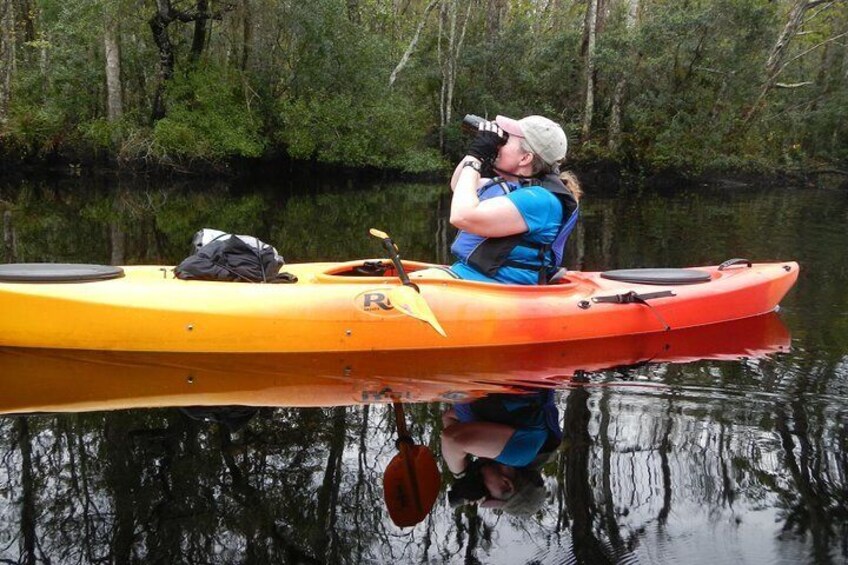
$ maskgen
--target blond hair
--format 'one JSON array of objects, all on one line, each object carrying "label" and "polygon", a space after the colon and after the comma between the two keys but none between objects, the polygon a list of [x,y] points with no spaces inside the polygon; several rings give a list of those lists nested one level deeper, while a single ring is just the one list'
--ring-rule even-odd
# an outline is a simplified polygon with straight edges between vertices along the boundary
[{"label": "blond hair", "polygon": [[583,195],[582,187],[576,175],[571,171],[565,171],[560,173],[559,178],[563,183],[571,192],[577,201],[579,202]]}]

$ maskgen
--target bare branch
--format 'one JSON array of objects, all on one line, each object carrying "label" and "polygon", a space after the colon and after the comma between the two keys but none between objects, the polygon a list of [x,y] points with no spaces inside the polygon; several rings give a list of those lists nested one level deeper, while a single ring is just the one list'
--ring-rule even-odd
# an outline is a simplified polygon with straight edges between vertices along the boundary
[{"label": "bare branch", "polygon": [[803,21],[803,25],[806,25],[823,13],[827,11],[832,6],[834,2],[828,2],[821,7]]},{"label": "bare branch", "polygon": [[826,44],[834,41],[843,37],[848,36],[848,31],[847,31],[835,36],[834,36],[815,45],[806,50],[792,58],[788,60],[777,70],[773,76],[775,77],[781,73],[789,64],[799,59],[822,46]]},{"label": "bare branch", "polygon": [[805,82],[793,83],[775,83],[775,87],[791,89],[815,84],[813,81],[803,81]]}]

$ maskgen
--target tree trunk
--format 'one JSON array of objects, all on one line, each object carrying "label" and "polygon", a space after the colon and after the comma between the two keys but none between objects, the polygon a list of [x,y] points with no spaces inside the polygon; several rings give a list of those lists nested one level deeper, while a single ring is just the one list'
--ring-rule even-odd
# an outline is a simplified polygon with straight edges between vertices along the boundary
[{"label": "tree trunk", "polygon": [[29,427],[29,419],[24,416],[15,421],[18,434],[17,441],[21,455],[21,474],[20,478],[21,484],[20,502],[21,506],[20,517],[20,534],[22,553],[18,562],[28,565],[37,563],[36,554],[37,538],[36,529],[37,516],[36,501],[37,497],[36,490],[36,481],[33,470],[34,468],[32,454],[32,440]]},{"label": "tree trunk", "polygon": [[419,40],[421,32],[425,25],[429,15],[433,8],[439,0],[431,0],[425,9],[415,33],[411,41],[398,64],[392,72],[389,79],[389,87],[393,86],[398,74],[407,64]]},{"label": "tree trunk", "polygon": [[598,0],[588,0],[587,10],[584,27],[584,42],[585,48],[584,59],[585,63],[584,98],[584,106],[581,133],[581,137],[583,141],[588,140],[590,135],[594,104],[595,47],[597,18]]},{"label": "tree trunk", "polygon": [[118,26],[117,19],[110,14],[106,18],[104,33],[104,41],[106,65],[107,101],[107,116],[109,122],[114,122],[121,118],[123,112],[120,56]]},{"label": "tree trunk", "polygon": [[598,434],[602,452],[601,475],[602,502],[604,509],[602,517],[608,538],[617,555],[623,555],[627,545],[621,536],[617,522],[615,503],[613,492],[612,461],[614,450],[614,444],[610,440],[610,426],[612,418],[610,406],[610,399],[613,394],[609,387],[604,387],[598,407],[601,419]]},{"label": "tree trunk", "polygon": [[15,233],[12,220],[12,213],[10,210],[6,210],[3,214],[4,240],[4,244],[5,258],[7,263],[12,263],[17,261],[16,242]]},{"label": "tree trunk", "polygon": [[436,226],[435,233],[435,259],[437,264],[446,264],[451,261],[450,250],[451,243],[448,236],[450,226],[449,222],[450,196],[449,192],[437,200]]},{"label": "tree trunk", "polygon": [[591,412],[587,404],[590,396],[585,387],[577,387],[569,391],[566,401],[565,417],[563,429],[564,441],[568,447],[565,453],[565,502],[568,513],[572,520],[571,533],[573,553],[577,561],[596,564],[613,563],[606,553],[606,548],[596,535],[594,527],[598,513],[594,499],[591,474],[592,464],[591,459],[592,439],[588,429],[591,418]]},{"label": "tree trunk", "polygon": [[194,31],[190,59],[194,64],[199,60],[203,52],[206,42],[208,14],[208,0],[198,0],[196,5],[197,9],[197,16],[194,22]]},{"label": "tree trunk", "polygon": [[472,3],[469,1],[465,16],[458,29],[457,15],[459,0],[447,0],[441,3],[441,13],[439,33],[440,39],[439,43],[440,59],[441,61],[441,38],[445,25],[447,25],[447,51],[442,62],[442,82],[440,96],[440,148],[444,151],[444,130],[451,121],[452,117],[452,107],[458,61],[460,56],[466,29],[470,14]]},{"label": "tree trunk", "polygon": [[317,497],[317,513],[316,520],[321,526],[315,540],[314,550],[316,554],[325,556],[327,562],[332,563],[338,562],[337,553],[339,551],[336,524],[338,500],[341,486],[342,460],[346,438],[346,417],[347,407],[339,406],[332,409],[331,432],[328,449],[328,455],[322,485],[318,488]]},{"label": "tree trunk", "polygon": [[111,265],[122,265],[126,263],[125,258],[126,234],[119,219],[115,219],[110,222],[111,257]]},{"label": "tree trunk", "polygon": [[31,42],[36,40],[34,17],[35,13],[35,8],[32,4],[31,0],[22,0],[20,7],[20,16],[23,20],[24,42]]},{"label": "tree trunk", "polygon": [[499,32],[501,19],[506,9],[506,0],[488,0],[488,6],[486,12],[486,27],[487,37],[494,41]]},{"label": "tree trunk", "polygon": [[15,24],[15,2],[7,0],[3,0],[0,4],[0,125],[6,122],[9,102],[11,98],[11,83],[15,68],[16,43]]},{"label": "tree trunk", "polygon": [[844,53],[842,65],[842,78],[848,83],[848,44],[844,48]]},{"label": "tree trunk", "polygon": [[152,110],[152,123],[165,117],[166,112],[164,100],[164,92],[165,84],[173,75],[175,61],[173,47],[168,34],[168,26],[171,20],[170,11],[170,4],[168,0],[157,0],[157,13],[150,19],[149,23],[159,54],[159,63],[157,73],[157,81]]},{"label": "tree trunk", "polygon": [[184,23],[195,22],[190,58],[192,62],[196,62],[200,57],[208,42],[208,29],[207,20],[212,19],[221,20],[223,12],[232,10],[234,6],[227,4],[219,11],[212,14],[209,10],[209,0],[197,0],[194,13],[180,10],[174,8],[170,0],[156,0],[156,13],[148,21],[159,55],[159,62],[157,74],[157,83],[153,101],[152,116],[153,123],[165,116],[166,112],[164,100],[164,93],[165,83],[173,77],[175,62],[174,48],[169,36],[168,28],[175,20]]},{"label": "tree trunk", "polygon": [[242,43],[242,55],[240,69],[246,72],[251,53],[252,31],[252,21],[249,0],[243,0],[242,5],[243,26]]},{"label": "tree trunk", "polygon": [[[621,145],[622,123],[622,107],[627,85],[627,72],[619,80],[616,85],[614,91],[609,126],[609,134],[608,147],[610,151],[614,153],[618,151]],[[632,36],[637,24],[639,5],[639,0],[628,0],[628,12],[626,22],[626,28],[629,36]],[[628,55],[627,60],[632,59]]]},{"label": "tree trunk", "polygon": [[781,70],[788,46],[799,30],[805,13],[812,6],[820,3],[807,0],[796,0],[789,13],[787,21],[770,53],[765,66],[765,74],[766,78],[760,90],[759,96],[743,117],[743,122],[747,123],[762,109],[765,98],[774,86]]}]

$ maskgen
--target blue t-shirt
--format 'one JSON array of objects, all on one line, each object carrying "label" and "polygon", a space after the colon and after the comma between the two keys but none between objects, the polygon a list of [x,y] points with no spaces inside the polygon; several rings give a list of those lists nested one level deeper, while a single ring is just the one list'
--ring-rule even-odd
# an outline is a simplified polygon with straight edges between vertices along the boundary
[{"label": "blue t-shirt", "polygon": [[[515,205],[528,227],[525,238],[529,241],[541,244],[552,244],[561,226],[563,213],[562,206],[554,194],[540,186],[531,186],[517,189],[508,194],[495,198],[507,198]],[[534,285],[538,283],[538,272],[530,270],[507,266],[499,268],[494,278],[487,276],[459,260],[451,266],[451,270],[461,279],[504,284]],[[534,263],[538,261],[538,251],[534,249],[518,246],[510,254],[508,259],[520,262],[524,261]]]}]

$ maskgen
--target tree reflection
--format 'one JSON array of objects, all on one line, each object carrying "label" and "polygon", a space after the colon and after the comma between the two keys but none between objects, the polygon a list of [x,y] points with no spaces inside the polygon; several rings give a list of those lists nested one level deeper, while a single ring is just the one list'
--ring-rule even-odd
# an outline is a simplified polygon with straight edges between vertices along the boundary
[{"label": "tree reflection", "polygon": [[588,430],[588,426],[591,416],[588,406],[589,393],[581,387],[570,390],[566,401],[564,437],[567,447],[564,451],[561,463],[563,468],[565,509],[571,521],[570,525],[573,553],[579,561],[589,563],[612,563],[611,553],[598,538],[596,534],[596,520],[599,516],[590,479],[592,440]]},{"label": "tree reflection", "polygon": [[[391,412],[382,405],[305,410],[263,409],[240,431],[220,422],[199,421],[177,411],[158,410],[55,416],[24,416],[0,420],[0,493],[6,493],[0,510],[3,550],[17,562],[171,562],[224,561],[299,563],[348,563],[423,560],[485,562],[502,548],[503,539],[524,539],[538,557],[565,553],[577,562],[600,563],[642,558],[643,547],[662,531],[667,544],[688,531],[678,512],[690,512],[689,520],[707,530],[732,518],[744,525],[748,515],[774,508],[781,521],[777,543],[808,540],[811,559],[826,562],[844,553],[846,506],[845,430],[831,412],[800,401],[756,408],[721,400],[721,409],[684,387],[673,394],[634,396],[610,386],[583,385],[559,393],[564,439],[553,460],[541,469],[549,494],[541,511],[522,519],[469,505],[451,512],[443,499],[427,520],[409,533],[400,534],[385,516],[379,475],[394,451]],[[409,406],[412,435],[438,452],[439,406]],[[666,367],[650,374],[672,384],[678,377]],[[768,441],[770,425],[777,441]]]},{"label": "tree reflection", "polygon": [[[832,561],[833,546],[842,542],[842,556],[848,556],[848,529],[848,493],[845,489],[845,473],[848,468],[845,464],[844,450],[840,450],[842,455],[832,465],[822,440],[825,430],[811,428],[806,408],[799,400],[790,404],[788,414],[785,406],[778,406],[775,416],[775,429],[780,438],[785,466],[791,478],[792,489],[779,489],[778,494],[784,509],[784,522],[782,528],[784,534],[809,535],[812,540],[812,555],[816,562],[823,563]],[[843,448],[846,440],[844,435],[839,442]]]}]

